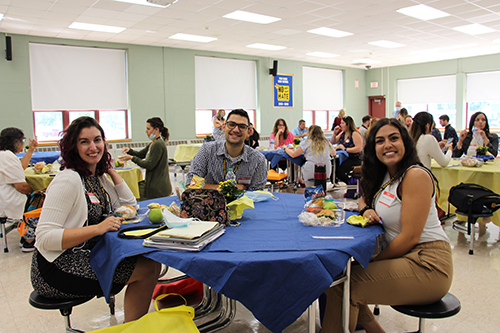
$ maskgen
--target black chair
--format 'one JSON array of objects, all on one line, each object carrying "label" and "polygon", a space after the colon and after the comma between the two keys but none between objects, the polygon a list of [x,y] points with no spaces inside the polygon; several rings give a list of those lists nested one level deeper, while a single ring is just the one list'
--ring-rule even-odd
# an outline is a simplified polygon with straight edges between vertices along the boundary
[{"label": "black chair", "polygon": [[64,317],[66,326],[66,332],[75,332],[79,333],[84,331],[72,328],[70,321],[70,316],[73,307],[82,304],[91,300],[95,296],[90,296],[86,297],[71,299],[65,299],[47,298],[40,295],[34,291],[29,295],[29,303],[34,307],[39,309],[48,310],[59,310],[62,316]]},{"label": "black chair", "polygon": [[477,214],[473,213],[467,213],[461,212],[457,210],[455,213],[461,215],[467,216],[468,218],[466,226],[458,221],[453,222],[453,229],[465,234],[470,235],[470,241],[469,254],[471,255],[475,254],[473,249],[474,247],[475,231],[475,224],[478,218],[490,217],[494,214],[488,213],[481,213]]},{"label": "black chair", "polygon": [[[6,217],[0,217],[0,236],[3,240],[4,250],[5,254],[9,252],[7,240],[7,234],[11,231],[17,228],[17,223],[11,223],[8,218]],[[10,225],[7,225],[7,223],[10,223]]]},{"label": "black chair", "polygon": [[440,300],[434,303],[427,305],[419,305],[397,306],[391,306],[392,308],[401,313],[411,316],[419,318],[419,330],[411,333],[424,333],[425,329],[425,318],[434,319],[445,318],[450,317],[458,313],[461,309],[461,305],[459,300],[455,296],[450,293],[448,293]]}]

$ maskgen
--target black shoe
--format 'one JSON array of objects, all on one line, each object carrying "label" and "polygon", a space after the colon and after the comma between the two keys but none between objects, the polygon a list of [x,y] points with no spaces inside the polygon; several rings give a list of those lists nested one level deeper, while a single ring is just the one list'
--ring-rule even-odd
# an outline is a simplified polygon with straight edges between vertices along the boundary
[{"label": "black shoe", "polygon": [[29,244],[26,240],[21,249],[21,251],[26,253],[29,252],[33,252],[35,248],[34,246],[35,244],[35,240],[34,240],[30,243]]},{"label": "black shoe", "polygon": [[19,247],[22,247],[25,243],[26,241],[24,237],[21,237],[20,241],[19,242]]}]

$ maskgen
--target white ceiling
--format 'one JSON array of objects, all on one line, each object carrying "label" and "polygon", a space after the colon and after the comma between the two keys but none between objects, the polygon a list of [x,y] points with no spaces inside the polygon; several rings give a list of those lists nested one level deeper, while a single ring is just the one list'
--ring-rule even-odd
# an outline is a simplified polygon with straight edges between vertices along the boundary
[{"label": "white ceiling", "polygon": [[[0,13],[6,14],[0,22],[0,32],[64,38],[184,48],[253,55],[361,68],[365,65],[354,65],[353,60],[367,58],[381,62],[372,64],[373,68],[457,58],[496,53],[500,53],[500,0],[315,0],[181,0],[166,9],[118,2],[111,0],[0,0]],[[426,21],[413,18],[400,14],[395,10],[418,4],[424,4],[451,14],[447,17]],[[236,10],[240,10],[282,18],[277,22],[264,25],[227,19],[222,16]],[[68,29],[73,21],[125,27],[125,31],[117,34]],[[451,28],[478,22],[496,31],[475,36],[455,31]],[[218,40],[208,43],[198,43],[168,39],[174,33],[182,33],[214,37]],[[353,33],[350,37],[334,38],[311,34],[306,31],[321,27],[327,27]],[[245,46],[254,43],[264,43],[285,46],[285,50],[271,51],[252,49]],[[367,44],[379,40],[385,40],[405,44],[405,47],[389,49]],[[326,59],[305,55],[317,51],[338,54],[338,57]]]}]

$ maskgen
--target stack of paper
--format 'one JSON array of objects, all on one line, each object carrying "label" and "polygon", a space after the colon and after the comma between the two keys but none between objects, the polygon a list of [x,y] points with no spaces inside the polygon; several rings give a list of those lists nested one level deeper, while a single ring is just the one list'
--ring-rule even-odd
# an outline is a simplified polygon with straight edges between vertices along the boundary
[{"label": "stack of paper", "polygon": [[145,240],[143,244],[144,246],[168,249],[190,251],[201,251],[206,246],[222,235],[225,231],[224,226],[217,222],[199,221],[191,221],[188,226],[168,229],[158,233]]}]

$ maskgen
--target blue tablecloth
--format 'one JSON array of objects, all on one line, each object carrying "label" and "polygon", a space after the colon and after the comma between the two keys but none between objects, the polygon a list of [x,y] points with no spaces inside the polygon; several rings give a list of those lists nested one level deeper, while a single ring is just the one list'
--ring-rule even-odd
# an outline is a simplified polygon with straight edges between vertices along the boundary
[{"label": "blue tablecloth", "polygon": [[[304,203],[303,196],[294,194],[274,193],[280,200],[255,203],[255,209],[245,209],[240,227],[228,227],[225,234],[202,251],[197,253],[162,250],[142,246],[142,240],[120,240],[115,232],[109,232],[104,235],[91,253],[91,264],[99,279],[105,295],[109,296],[113,273],[119,261],[126,257],[140,254],[179,270],[208,285],[228,297],[239,301],[249,309],[260,322],[273,332],[279,332],[294,322],[321,293],[329,287],[334,277],[344,269],[348,259],[353,255],[365,268],[375,247],[376,237],[383,229],[379,226],[372,226],[365,228],[354,227],[346,223],[339,227],[306,227],[299,222],[297,217],[302,210]],[[154,202],[169,204],[176,197],[169,197],[141,202],[141,206]],[[353,236],[355,239],[313,239],[312,236]],[[147,218],[142,224],[148,224]]]},{"label": "blue tablecloth", "polygon": [[299,166],[301,166],[305,163],[305,159],[303,154],[295,158],[290,157],[287,153],[282,150],[274,150],[270,151],[260,151],[266,158],[267,160],[271,162],[271,168],[274,168],[282,158],[285,158],[289,160],[293,163]]},{"label": "blue tablecloth", "polygon": [[[34,152],[32,155],[31,160],[33,163],[44,162],[47,164],[50,164],[57,160],[60,156],[60,152],[58,151],[50,151],[46,152]],[[23,152],[21,153],[16,154],[17,157],[21,158],[26,154]]]}]

